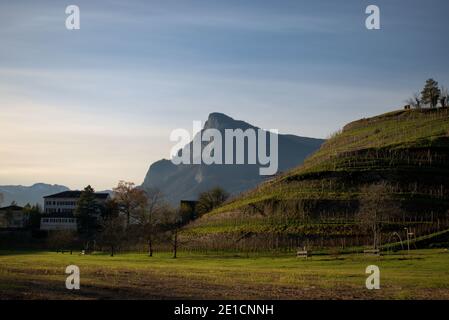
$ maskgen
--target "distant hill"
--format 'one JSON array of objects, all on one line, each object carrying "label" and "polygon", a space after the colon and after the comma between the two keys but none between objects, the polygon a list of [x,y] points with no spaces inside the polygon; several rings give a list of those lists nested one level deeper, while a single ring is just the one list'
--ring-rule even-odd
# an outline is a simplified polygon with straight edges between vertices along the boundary
[{"label": "distant hill", "polygon": [[[159,188],[171,204],[176,205],[182,200],[196,200],[199,193],[219,185],[231,194],[237,194],[254,187],[268,177],[259,175],[259,165],[223,165],[187,164],[175,165],[169,160],[164,159],[156,162],[151,165],[143,183],[142,188]],[[301,164],[307,156],[317,150],[324,140],[290,135],[278,134],[279,152],[279,171],[287,170]],[[211,113],[203,129],[218,129],[224,137],[224,129],[240,129],[245,130],[250,128],[259,129],[246,122],[234,119],[222,113]]]},{"label": "distant hill", "polygon": [[4,197],[3,206],[9,205],[14,200],[18,205],[23,206],[28,203],[33,204],[39,203],[42,207],[43,203],[43,197],[49,195],[60,192],[70,190],[66,186],[58,185],[53,185],[42,183],[37,183],[31,186],[11,185],[0,186],[0,193],[2,193]]},{"label": "distant hill", "polygon": [[[37,183],[31,186],[13,185],[8,185],[0,186],[0,193],[3,194],[4,198],[3,202],[0,206],[6,206],[15,201],[19,206],[23,206],[30,202],[31,205],[38,204],[43,206],[44,202],[43,197],[46,196],[70,190],[68,187],[61,185],[54,184],[54,185],[42,183]],[[96,192],[100,193],[104,193],[113,194],[112,190],[107,190],[97,191]]]},{"label": "distant hill", "polygon": [[424,235],[448,227],[449,213],[449,112],[447,108],[439,109],[401,110],[350,123],[323,144],[320,149],[307,159],[304,164],[260,185],[254,189],[196,220],[185,228],[184,236],[198,242],[198,246],[230,248],[243,245],[270,248],[277,246],[299,247],[304,244],[338,246],[366,244],[366,232],[362,231],[354,221],[354,216],[359,207],[362,187],[384,182],[390,186],[388,193],[400,207],[401,217],[388,223],[384,243],[396,231],[405,238],[404,227],[414,230],[414,236]]}]

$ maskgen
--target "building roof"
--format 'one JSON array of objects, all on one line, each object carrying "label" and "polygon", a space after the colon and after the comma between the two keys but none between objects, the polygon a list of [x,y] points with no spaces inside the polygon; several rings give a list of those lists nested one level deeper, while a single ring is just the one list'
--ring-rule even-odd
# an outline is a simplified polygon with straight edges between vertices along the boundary
[{"label": "building roof", "polygon": [[14,211],[19,211],[24,209],[25,208],[15,205],[11,205],[9,206],[0,208],[0,211],[9,211],[7,210]]},{"label": "building roof", "polygon": [[[82,191],[66,191],[55,194],[46,196],[45,195],[44,199],[53,198],[72,198],[76,199],[80,198]],[[107,199],[109,195],[108,193],[94,193],[95,197],[98,199]]]}]

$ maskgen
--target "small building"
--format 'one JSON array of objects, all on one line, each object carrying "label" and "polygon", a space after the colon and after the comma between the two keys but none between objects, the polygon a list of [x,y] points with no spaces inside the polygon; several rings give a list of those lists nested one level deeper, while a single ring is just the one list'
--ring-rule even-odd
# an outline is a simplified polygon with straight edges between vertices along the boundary
[{"label": "small building", "polygon": [[12,205],[0,208],[0,229],[20,229],[25,228],[26,224],[26,216],[24,212],[24,208],[16,205]]},{"label": "small building", "polygon": [[[41,218],[40,230],[68,230],[77,231],[77,220],[74,214],[78,204],[79,198],[81,197],[82,191],[66,191],[44,197],[44,214]],[[108,193],[95,193],[95,198],[99,205],[103,205],[110,196]],[[99,215],[99,211],[98,213],[93,213],[93,215]]]}]

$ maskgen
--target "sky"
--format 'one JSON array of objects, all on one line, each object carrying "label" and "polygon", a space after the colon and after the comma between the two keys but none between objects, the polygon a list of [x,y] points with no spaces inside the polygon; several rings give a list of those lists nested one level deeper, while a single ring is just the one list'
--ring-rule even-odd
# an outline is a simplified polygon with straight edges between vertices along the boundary
[{"label": "sky", "polygon": [[[39,182],[64,185],[79,190],[89,183],[99,190],[112,188],[120,179],[141,184],[151,162],[168,157],[174,142],[169,141],[170,132],[177,128],[191,129],[193,120],[206,120],[209,113],[220,112],[260,127],[303,136],[325,138],[351,121],[400,108],[413,93],[420,91],[426,79],[430,77],[449,87],[449,2],[445,0],[339,0],[316,1],[286,0],[218,0],[102,1],[57,1],[0,1],[0,185],[15,184],[29,185]],[[380,7],[380,30],[366,30],[366,7],[371,3]],[[67,5],[79,5],[81,30],[66,30]]]}]

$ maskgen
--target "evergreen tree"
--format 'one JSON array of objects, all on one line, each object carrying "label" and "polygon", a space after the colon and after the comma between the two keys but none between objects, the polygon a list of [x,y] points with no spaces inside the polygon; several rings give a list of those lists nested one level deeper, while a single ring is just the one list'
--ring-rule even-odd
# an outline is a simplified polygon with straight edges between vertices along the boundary
[{"label": "evergreen tree", "polygon": [[40,229],[40,223],[42,211],[42,210],[38,203],[32,206],[28,203],[24,208],[24,210],[26,217],[27,223],[27,227],[31,230],[35,231]]},{"label": "evergreen tree", "polygon": [[425,86],[421,93],[423,103],[428,104],[433,108],[437,105],[440,94],[440,90],[438,87],[438,82],[432,79],[428,79],[426,82]]},{"label": "evergreen tree", "polygon": [[75,215],[78,221],[78,227],[80,232],[90,238],[96,230],[97,226],[97,216],[100,212],[100,208],[98,203],[96,200],[94,190],[89,184],[82,192],[78,201],[77,207],[75,211]]}]

